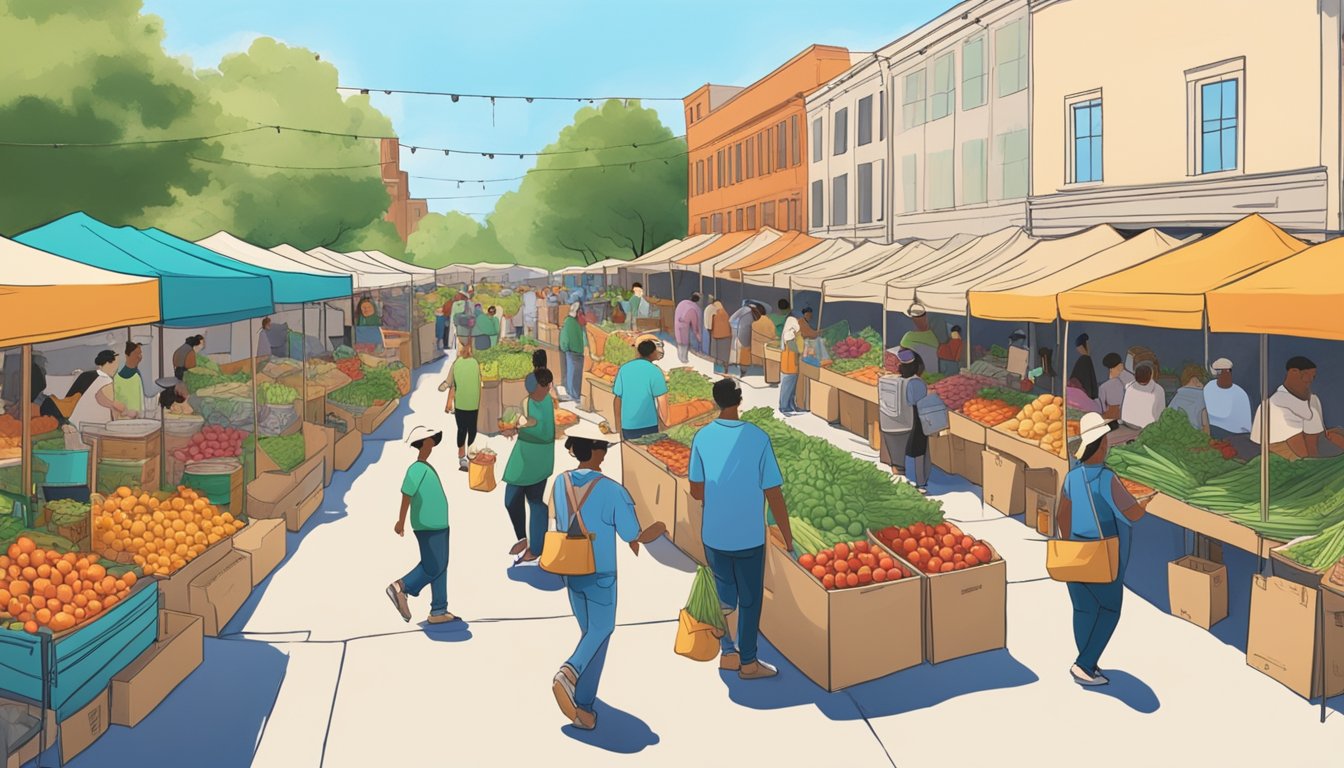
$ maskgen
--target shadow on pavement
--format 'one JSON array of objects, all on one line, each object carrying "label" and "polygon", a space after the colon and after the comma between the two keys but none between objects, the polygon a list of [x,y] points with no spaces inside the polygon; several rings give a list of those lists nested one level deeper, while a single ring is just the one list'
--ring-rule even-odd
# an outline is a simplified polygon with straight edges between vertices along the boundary
[{"label": "shadow on pavement", "polygon": [[[133,728],[112,725],[103,737],[66,765],[76,768],[155,764],[180,764],[183,760],[198,768],[224,768],[251,764],[262,730],[274,705],[287,668],[288,656],[265,642],[205,639],[204,663],[182,682],[152,713]],[[59,765],[53,750],[39,762],[43,765]]]},{"label": "shadow on pavement", "polygon": [[613,707],[599,698],[595,705],[597,724],[595,730],[587,731],[568,725],[561,728],[562,733],[577,742],[610,752],[622,754],[635,754],[660,742],[660,737],[641,719],[629,713]]},{"label": "shadow on pavement", "polygon": [[1160,708],[1161,704],[1156,694],[1148,685],[1138,678],[1121,670],[1106,669],[1102,672],[1110,681],[1109,685],[1093,687],[1084,687],[1085,692],[1106,696],[1119,700],[1135,711],[1144,714],[1153,714]]},{"label": "shadow on pavement", "polygon": [[562,577],[545,571],[537,566],[513,566],[507,569],[507,577],[514,582],[525,584],[539,590],[549,592],[559,591],[565,587]]},{"label": "shadow on pavement", "polygon": [[472,637],[470,625],[467,621],[460,619],[446,624],[431,624],[426,621],[419,622],[418,626],[422,628],[426,637],[435,642],[455,643],[469,641]]},{"label": "shadow on pavement", "polygon": [[742,681],[733,673],[720,673],[733,702],[752,709],[769,710],[812,704],[831,720],[853,720],[868,717],[883,717],[928,708],[959,696],[986,691],[1027,685],[1037,681],[1038,677],[1004,650],[984,653],[935,665],[925,664],[836,692],[829,692],[812,682],[762,638],[759,656],[779,669],[779,677],[762,681]]},{"label": "shadow on pavement", "polygon": [[667,536],[662,536],[647,544],[642,546],[644,551],[661,565],[686,573],[694,573],[698,565],[677,548]]}]

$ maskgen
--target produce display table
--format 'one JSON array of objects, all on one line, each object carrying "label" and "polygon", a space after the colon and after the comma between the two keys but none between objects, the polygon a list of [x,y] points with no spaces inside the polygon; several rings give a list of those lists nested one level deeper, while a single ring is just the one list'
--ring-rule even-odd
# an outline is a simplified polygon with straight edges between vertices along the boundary
[{"label": "produce display table", "polygon": [[409,332],[388,330],[384,329],[383,333],[384,347],[391,352],[408,368],[414,368],[411,351],[411,338]]},{"label": "produce display table", "polygon": [[[760,356],[764,367],[764,377],[767,384],[778,384],[780,381],[781,349],[768,342],[763,344]],[[753,354],[755,354],[755,344],[753,344]]]},{"label": "produce display table", "polygon": [[416,344],[413,357],[416,369],[421,366],[442,356],[443,352],[439,345],[439,341],[434,322],[417,326],[415,338]]},{"label": "produce display table", "polygon": [[663,463],[651,456],[646,447],[622,441],[621,446],[622,470],[622,483],[629,492],[635,503],[636,513],[642,528],[647,528],[655,522],[662,522],[668,529],[669,537],[673,537],[676,515],[676,479]]},{"label": "produce display table", "polygon": [[370,406],[358,414],[339,403],[328,401],[327,411],[345,420],[347,424],[353,427],[363,434],[369,434],[373,432],[399,407],[401,399],[397,398],[378,405]]},{"label": "produce display table", "polygon": [[558,348],[559,338],[559,326],[553,323],[544,321],[539,321],[537,333],[539,341],[546,345]]},{"label": "produce display table", "polygon": [[598,415],[609,424],[612,429],[619,431],[620,427],[615,414],[615,396],[612,390],[613,383],[604,379],[586,374],[584,380],[585,388],[591,387],[591,406],[587,409]]},{"label": "produce display table", "polygon": [[838,420],[839,415],[838,391],[833,385],[821,382],[821,373],[823,369],[818,366],[802,362],[800,366],[800,389],[806,387],[808,407],[811,412],[828,423],[832,423]]},{"label": "produce display table", "polygon": [[1195,507],[1158,491],[1147,504],[1147,513],[1168,522],[1214,540],[1219,541],[1263,558],[1270,558],[1270,550],[1284,544],[1264,537],[1252,530],[1222,515]]}]

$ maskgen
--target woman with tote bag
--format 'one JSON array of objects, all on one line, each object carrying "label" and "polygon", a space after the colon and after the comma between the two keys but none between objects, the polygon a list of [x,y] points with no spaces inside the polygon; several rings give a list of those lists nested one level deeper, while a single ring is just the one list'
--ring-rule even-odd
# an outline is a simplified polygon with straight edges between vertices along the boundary
[{"label": "woman with tote bag", "polygon": [[1080,462],[1066,474],[1057,513],[1058,538],[1047,543],[1047,569],[1053,579],[1066,582],[1073,607],[1073,626],[1078,656],[1070,671],[1075,681],[1084,686],[1106,685],[1109,681],[1098,668],[1100,658],[1118,625],[1124,589],[1123,578],[1129,554],[1131,525],[1145,514],[1145,502],[1137,502],[1105,462],[1108,451],[1108,435],[1116,426],[1097,413],[1086,413],[1080,421],[1080,446],[1076,455]]}]

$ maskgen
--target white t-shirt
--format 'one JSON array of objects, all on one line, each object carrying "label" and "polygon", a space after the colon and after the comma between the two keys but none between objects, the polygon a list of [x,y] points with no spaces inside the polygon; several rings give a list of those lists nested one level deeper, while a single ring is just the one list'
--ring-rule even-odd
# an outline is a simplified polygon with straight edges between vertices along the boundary
[{"label": "white t-shirt", "polygon": [[1133,375],[1128,370],[1122,370],[1117,377],[1109,378],[1101,383],[1098,389],[1098,401],[1104,411],[1110,407],[1122,405],[1125,396],[1125,392],[1128,385],[1135,382]]},{"label": "white t-shirt", "polygon": [[[1324,432],[1323,413],[1319,398],[1313,393],[1307,401],[1301,400],[1281,386],[1269,399],[1270,416],[1269,425],[1269,439],[1271,444],[1282,443],[1300,434],[1318,435]],[[1250,432],[1251,440],[1259,445],[1261,430],[1261,408],[1257,408]]]},{"label": "white t-shirt", "polygon": [[1204,400],[1210,426],[1235,434],[1245,434],[1252,431],[1252,414],[1248,395],[1240,386],[1233,384],[1224,390],[1215,379],[1204,386]]},{"label": "white t-shirt", "polygon": [[1121,410],[1121,422],[1141,430],[1156,421],[1166,406],[1164,390],[1155,382],[1151,380],[1148,384],[1132,383],[1126,387]]},{"label": "white t-shirt", "polygon": [[781,333],[781,346],[786,347],[797,337],[800,332],[800,323],[797,317],[790,315],[785,321]]},{"label": "white t-shirt", "polygon": [[108,401],[114,399],[110,389],[113,385],[113,380],[105,371],[99,370],[96,378],[80,397],[71,414],[70,421],[77,429],[84,430],[87,426],[106,424],[112,421],[114,417],[112,409],[98,402],[97,394],[105,389],[109,389],[107,396]]}]

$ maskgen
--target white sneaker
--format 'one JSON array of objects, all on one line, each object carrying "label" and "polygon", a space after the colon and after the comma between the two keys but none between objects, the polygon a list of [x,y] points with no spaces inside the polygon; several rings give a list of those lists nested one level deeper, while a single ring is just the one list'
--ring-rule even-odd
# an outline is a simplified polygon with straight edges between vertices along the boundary
[{"label": "white sneaker", "polygon": [[1080,685],[1087,687],[1094,687],[1107,685],[1110,681],[1099,673],[1091,674],[1082,669],[1076,662],[1070,669],[1070,673],[1075,681]]}]

